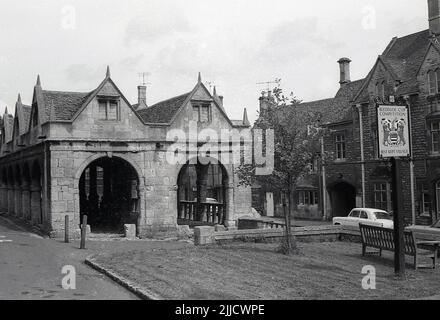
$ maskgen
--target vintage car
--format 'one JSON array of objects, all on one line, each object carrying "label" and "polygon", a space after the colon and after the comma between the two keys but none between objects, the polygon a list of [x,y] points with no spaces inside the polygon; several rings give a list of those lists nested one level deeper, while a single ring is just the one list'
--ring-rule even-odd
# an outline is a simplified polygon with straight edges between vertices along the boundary
[{"label": "vintage car", "polygon": [[439,220],[431,226],[411,226],[407,227],[407,229],[413,231],[417,238],[417,239],[424,240],[435,240],[440,241],[440,220]]},{"label": "vintage car", "polygon": [[387,212],[379,209],[365,208],[354,208],[347,217],[337,217],[333,218],[333,225],[340,225],[345,226],[358,227],[360,223],[365,224],[387,228],[393,228],[393,219],[391,215]]}]

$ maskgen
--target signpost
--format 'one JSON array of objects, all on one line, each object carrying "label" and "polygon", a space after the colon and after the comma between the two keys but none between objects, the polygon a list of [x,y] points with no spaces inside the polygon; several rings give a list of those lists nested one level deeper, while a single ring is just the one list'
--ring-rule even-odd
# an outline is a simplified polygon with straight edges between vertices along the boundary
[{"label": "signpost", "polygon": [[379,157],[390,159],[392,168],[392,196],[393,208],[394,230],[394,239],[395,243],[394,260],[395,271],[396,275],[405,276],[405,261],[404,238],[404,219],[402,207],[402,187],[400,173],[400,167],[401,157],[411,157],[410,138],[410,124],[409,111],[407,106],[388,105],[380,105],[377,107],[378,141]]}]

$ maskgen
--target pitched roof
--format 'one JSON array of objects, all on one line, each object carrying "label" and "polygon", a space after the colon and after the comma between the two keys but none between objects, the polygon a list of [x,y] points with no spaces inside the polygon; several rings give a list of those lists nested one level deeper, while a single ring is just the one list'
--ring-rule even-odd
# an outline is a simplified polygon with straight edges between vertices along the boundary
[{"label": "pitched roof", "polygon": [[42,90],[43,95],[47,118],[53,121],[61,120],[66,121],[71,120],[74,115],[83,105],[92,92],[84,93],[74,92],[70,92],[52,91]]},{"label": "pitched roof", "polygon": [[306,110],[320,116],[321,120],[321,124],[327,124],[347,120],[351,118],[351,101],[362,86],[365,80],[365,78],[345,84],[341,87],[334,98],[320,100],[302,103],[296,106],[297,111],[302,111]]},{"label": "pitched roof", "polygon": [[145,123],[154,123],[163,124],[170,123],[174,116],[192,92],[190,92],[155,104],[146,109],[136,111]]},{"label": "pitched roof", "polygon": [[396,74],[399,79],[403,81],[414,77],[424,58],[427,49],[430,43],[429,38],[430,38],[430,34],[429,30],[425,30],[399,38],[395,38],[389,48],[387,48],[382,56]]},{"label": "pitched roof", "polygon": [[27,105],[25,105],[23,104],[22,106],[24,122],[24,128],[26,128],[26,131],[29,126],[29,124],[31,112],[32,107]]},{"label": "pitched roof", "polygon": [[[418,91],[417,73],[424,60],[427,51],[432,42],[429,30],[424,30],[419,32],[399,38],[395,37],[392,40],[378,60],[382,62],[386,68],[391,74],[395,80],[399,80],[401,84],[398,86],[396,94],[399,95],[410,94]],[[369,94],[367,88],[367,82],[357,98],[355,100],[359,102],[369,100]],[[374,68],[373,68],[367,78],[371,78]]]}]

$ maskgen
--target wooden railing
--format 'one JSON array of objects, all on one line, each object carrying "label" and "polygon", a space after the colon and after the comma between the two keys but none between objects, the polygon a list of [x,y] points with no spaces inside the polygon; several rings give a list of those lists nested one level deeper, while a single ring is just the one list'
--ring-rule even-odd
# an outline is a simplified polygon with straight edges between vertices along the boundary
[{"label": "wooden railing", "polygon": [[195,201],[180,201],[179,214],[179,219],[183,219],[192,221],[196,221],[205,222],[211,224],[224,224],[225,216],[224,207],[223,203],[214,203],[206,202],[198,203]]}]

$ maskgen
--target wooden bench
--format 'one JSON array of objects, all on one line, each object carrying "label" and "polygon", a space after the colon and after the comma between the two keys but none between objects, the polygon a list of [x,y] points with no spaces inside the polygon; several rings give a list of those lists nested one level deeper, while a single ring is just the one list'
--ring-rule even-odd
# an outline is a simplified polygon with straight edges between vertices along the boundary
[{"label": "wooden bench", "polygon": [[[436,268],[438,253],[439,251],[440,241],[417,241],[412,231],[404,230],[404,250],[406,255],[414,257],[414,267],[417,271],[418,268]],[[380,227],[363,224],[359,224],[362,240],[362,255],[377,254],[377,252],[367,252],[367,247],[375,248],[379,250],[379,255],[381,256],[383,250],[394,252],[395,248],[394,243],[394,230]],[[419,255],[428,255],[433,261],[433,265],[419,265]]]}]

